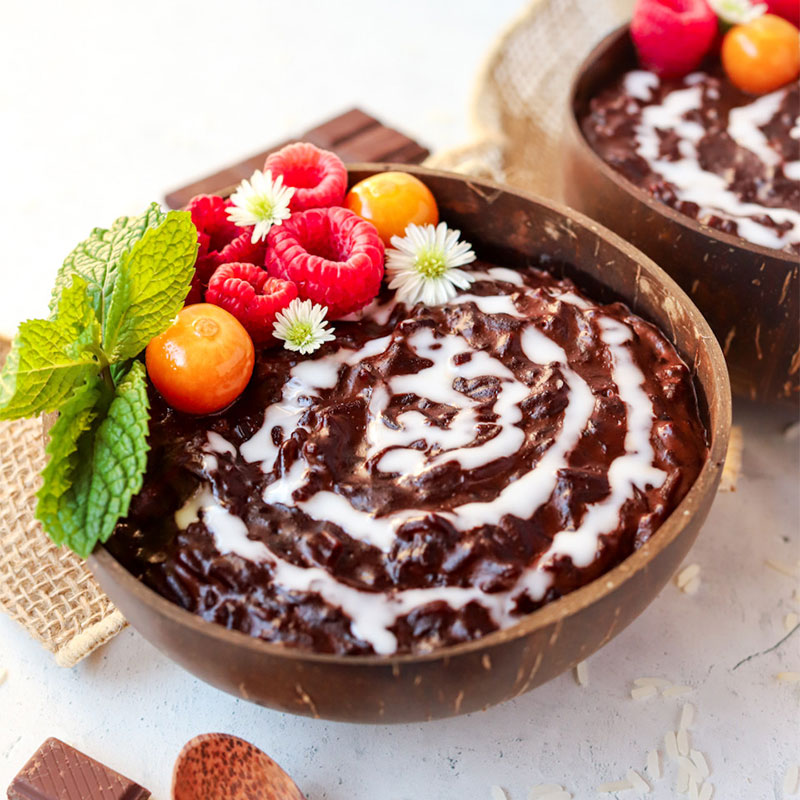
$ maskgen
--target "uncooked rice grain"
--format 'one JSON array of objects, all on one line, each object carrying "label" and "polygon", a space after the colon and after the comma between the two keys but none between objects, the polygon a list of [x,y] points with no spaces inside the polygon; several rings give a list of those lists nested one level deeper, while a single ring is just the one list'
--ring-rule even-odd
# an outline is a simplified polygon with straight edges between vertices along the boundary
[{"label": "uncooked rice grain", "polygon": [[701,585],[701,581],[699,577],[694,577],[684,586],[683,585],[682,590],[685,594],[692,595],[697,593]]},{"label": "uncooked rice grain", "polygon": [[800,768],[797,764],[793,764],[786,771],[783,782],[783,793],[786,795],[791,795],[797,793],[798,789],[798,779],[800,776]]},{"label": "uncooked rice grain", "polygon": [[657,687],[650,685],[646,686],[642,686],[634,687],[631,691],[631,695],[632,699],[637,700],[645,699],[654,695],[657,694]]},{"label": "uncooked rice grain", "polygon": [[562,785],[550,783],[552,784],[541,784],[531,787],[528,792],[528,800],[539,800],[543,796],[564,790]]},{"label": "uncooked rice grain", "polygon": [[800,572],[797,567],[790,564],[786,564],[785,562],[768,559],[764,563],[768,567],[789,577],[797,577]]},{"label": "uncooked rice grain", "polygon": [[585,660],[578,663],[575,668],[575,676],[579,685],[583,686],[587,686],[589,682],[588,665]]},{"label": "uncooked rice grain", "polygon": [[634,790],[645,793],[651,793],[651,787],[635,769],[629,769],[626,774],[626,778]]},{"label": "uncooked rice grain", "polygon": [[657,677],[641,677],[636,679],[632,682],[637,686],[648,686],[663,687],[671,685],[670,681],[666,679]]},{"label": "uncooked rice grain", "polygon": [[698,563],[693,563],[679,572],[676,578],[676,583],[678,587],[682,589],[693,579],[700,574],[700,567]]},{"label": "uncooked rice grain", "polygon": [[688,729],[687,730],[691,728],[694,719],[695,709],[694,705],[690,703],[686,703],[683,707],[678,728]]},{"label": "uncooked rice grain", "polygon": [[679,767],[678,772],[676,786],[676,791],[679,793],[684,793],[688,792],[689,784],[689,773],[685,766],[682,763]]},{"label": "uncooked rice grain", "polygon": [[572,800],[572,796],[568,791],[561,791],[555,792],[540,796],[539,800]]},{"label": "uncooked rice grain", "polygon": [[667,755],[674,760],[677,760],[679,756],[675,731],[666,731],[666,733],[664,738]]},{"label": "uncooked rice grain", "polygon": [[599,793],[612,793],[620,791],[624,791],[633,788],[628,780],[618,780],[601,784],[595,789]]},{"label": "uncooked rice grain", "polygon": [[662,694],[665,697],[676,697],[689,693],[694,690],[692,687],[684,685],[674,685],[663,689]]},{"label": "uncooked rice grain", "polygon": [[690,758],[697,768],[700,774],[703,779],[709,777],[711,771],[706,758],[702,752],[693,748],[690,752]]},{"label": "uncooked rice grain", "polygon": [[661,778],[661,769],[660,756],[658,750],[653,749],[648,752],[647,759],[647,764],[646,768],[649,775],[652,779],[656,780]]},{"label": "uncooked rice grain", "polygon": [[783,671],[776,675],[777,680],[783,682],[800,682],[800,672],[796,671]]},{"label": "uncooked rice grain", "polygon": [[676,739],[677,743],[678,751],[682,756],[688,756],[690,751],[688,732],[685,728],[679,728]]},{"label": "uncooked rice grain", "polygon": [[689,800],[699,800],[699,788],[696,780],[690,775],[689,786]]},{"label": "uncooked rice grain", "polygon": [[702,782],[703,777],[697,766],[687,757],[680,754],[677,760],[680,767],[683,767],[688,773],[698,784]]},{"label": "uncooked rice grain", "polygon": [[711,800],[713,792],[713,785],[705,781],[702,786],[700,791],[698,800]]},{"label": "uncooked rice grain", "polygon": [[495,785],[491,787],[491,796],[492,800],[508,800],[508,797],[506,793],[500,786]]},{"label": "uncooked rice grain", "polygon": [[724,463],[718,491],[723,492],[734,492],[741,472],[743,447],[743,434],[741,426],[737,425],[731,426],[728,450]]},{"label": "uncooked rice grain", "polygon": [[797,613],[791,612],[787,613],[784,619],[784,628],[786,632],[792,631],[797,625],[800,620]]}]

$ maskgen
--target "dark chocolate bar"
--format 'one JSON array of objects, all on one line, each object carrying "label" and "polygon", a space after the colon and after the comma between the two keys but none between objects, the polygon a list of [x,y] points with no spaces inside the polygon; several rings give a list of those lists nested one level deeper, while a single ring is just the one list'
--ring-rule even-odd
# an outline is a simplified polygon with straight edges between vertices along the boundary
[{"label": "dark chocolate bar", "polygon": [[151,797],[151,793],[131,780],[55,738],[48,738],[13,780],[7,791],[8,800],[145,800]]},{"label": "dark chocolate bar", "polygon": [[182,208],[197,194],[226,194],[232,191],[239,182],[250,177],[254,171],[263,168],[266,157],[271,153],[294,141],[306,141],[336,153],[345,162],[361,161],[415,164],[422,162],[430,152],[421,145],[398,131],[388,127],[359,109],[352,109],[323,123],[293,139],[275,145],[266,150],[214,174],[168,193],[164,199],[169,208]]}]

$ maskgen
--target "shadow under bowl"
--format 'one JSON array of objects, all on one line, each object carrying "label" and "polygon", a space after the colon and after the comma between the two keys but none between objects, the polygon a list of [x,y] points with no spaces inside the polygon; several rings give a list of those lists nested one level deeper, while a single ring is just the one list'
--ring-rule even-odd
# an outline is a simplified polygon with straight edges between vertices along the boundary
[{"label": "shadow under bowl", "polygon": [[798,306],[800,299],[800,256],[760,246],[704,225],[662,203],[615,170],[593,150],[582,133],[580,122],[588,113],[591,99],[627,70],[639,68],[627,24],[603,39],[580,66],[571,89],[564,155],[564,195],[571,206],[596,219],[647,254],[684,289],[702,312],[724,349],[734,394],[760,401],[800,402],[800,326]]},{"label": "shadow under bowl", "polygon": [[621,300],[641,316],[660,327],[692,369],[701,412],[709,437],[710,455],[687,495],[647,543],[614,569],[589,584],[529,614],[512,627],[472,641],[422,655],[348,656],[311,653],[260,640],[204,620],[165,599],[135,578],[101,546],[88,561],[98,581],[134,628],[166,655],[203,680],[238,697],[290,713],[355,722],[394,723],[427,720],[475,711],[520,695],[557,676],[608,642],[644,610],[681,564],[706,517],[718,485],[729,436],[731,411],[729,383],[722,353],[705,320],[678,286],[644,255],[612,233],[578,213],[521,191],[424,168],[381,164],[360,164],[349,167],[351,183],[381,170],[402,169],[420,177],[436,196],[442,218],[465,233],[480,256],[513,269],[546,260],[554,274],[571,278],[597,301]]}]

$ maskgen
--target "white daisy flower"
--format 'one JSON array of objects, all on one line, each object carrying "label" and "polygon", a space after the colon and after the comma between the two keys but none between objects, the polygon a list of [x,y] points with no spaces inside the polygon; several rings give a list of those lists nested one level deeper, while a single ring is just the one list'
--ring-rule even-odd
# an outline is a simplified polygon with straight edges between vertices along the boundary
[{"label": "white daisy flower", "polygon": [[709,4],[716,15],[725,22],[731,25],[744,24],[764,14],[767,10],[767,5],[764,3],[755,3],[750,0],[709,0]]},{"label": "white daisy flower", "polygon": [[273,328],[273,336],[284,341],[284,348],[304,354],[312,353],[324,343],[335,339],[332,328],[328,327],[325,317],[328,310],[325,306],[296,298],[282,311],[277,313]]},{"label": "white daisy flower", "polygon": [[228,219],[240,227],[255,226],[251,238],[252,244],[265,239],[272,225],[279,225],[290,216],[289,204],[296,188],[283,186],[283,176],[272,179],[271,171],[263,172],[256,170],[248,181],[244,179],[231,197],[233,205],[228,211]]},{"label": "white daisy flower", "polygon": [[466,289],[474,281],[470,274],[458,268],[474,261],[476,256],[468,242],[459,241],[460,231],[449,229],[443,221],[438,226],[409,224],[403,237],[393,236],[390,243],[394,246],[386,252],[386,271],[390,280],[389,288],[396,289],[397,300],[411,306],[419,302],[429,305],[443,304],[457,295],[457,288]]}]

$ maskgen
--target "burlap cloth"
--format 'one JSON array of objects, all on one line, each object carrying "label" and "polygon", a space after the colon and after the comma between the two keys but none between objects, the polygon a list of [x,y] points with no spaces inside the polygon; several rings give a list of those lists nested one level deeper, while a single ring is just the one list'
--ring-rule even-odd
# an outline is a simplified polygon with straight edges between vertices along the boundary
[{"label": "burlap cloth", "polygon": [[532,0],[500,35],[486,57],[476,82],[470,112],[475,138],[471,144],[430,157],[425,164],[495,179],[555,199],[561,199],[561,149],[569,88],[576,69],[591,49],[606,34],[630,18],[634,0]]},{"label": "burlap cloth", "polygon": [[[82,561],[69,551],[55,546],[34,518],[35,494],[40,484],[40,474],[45,462],[43,432],[41,419],[0,422],[0,572],[0,607],[52,652],[60,666],[72,666],[94,649],[115,635],[125,624],[124,618],[98,586]],[[9,344],[0,338],[0,364],[5,358]]]},{"label": "burlap cloth", "polygon": [[[470,145],[431,157],[427,164],[477,175],[484,175],[552,197],[560,197],[560,144],[569,85],[576,67],[592,46],[605,34],[629,16],[633,0],[534,0],[504,31],[488,54],[477,80],[471,112],[476,137]],[[39,419],[0,424],[0,606],[54,654],[59,665],[72,666],[123,628],[125,621],[100,589],[80,559],[68,551],[54,547],[34,518],[35,496],[44,459],[42,429]],[[0,340],[0,360],[8,346]]]}]

